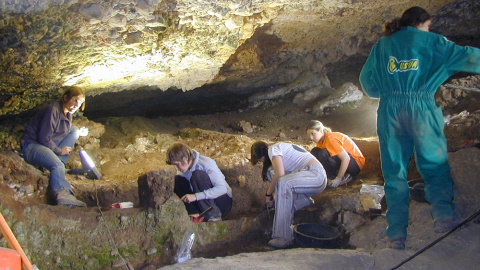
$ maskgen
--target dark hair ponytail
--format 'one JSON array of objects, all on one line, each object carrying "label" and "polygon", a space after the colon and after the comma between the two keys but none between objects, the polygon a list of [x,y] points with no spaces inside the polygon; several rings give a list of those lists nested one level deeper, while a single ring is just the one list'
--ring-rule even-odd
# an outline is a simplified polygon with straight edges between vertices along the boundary
[{"label": "dark hair ponytail", "polygon": [[401,18],[397,18],[389,22],[385,23],[383,31],[384,35],[388,36],[396,32],[401,28],[410,26],[415,27],[427,21],[432,19],[431,15],[424,9],[420,7],[416,6],[408,9],[403,13]]},{"label": "dark hair ponytail", "polygon": [[257,164],[259,160],[264,156],[262,172],[262,177],[263,181],[267,181],[267,174],[268,170],[272,165],[272,163],[268,155],[268,146],[266,142],[260,141],[258,141],[251,145],[251,156],[250,161],[253,165]]},{"label": "dark hair ponytail", "polygon": [[400,25],[400,20],[401,19],[397,18],[393,20],[384,24],[383,33],[386,36],[388,36],[396,32],[401,28]]},{"label": "dark hair ponytail", "polygon": [[272,161],[270,159],[268,155],[267,154],[263,163],[262,174],[262,178],[264,182],[269,180],[268,179],[267,176],[268,170],[272,165]]}]

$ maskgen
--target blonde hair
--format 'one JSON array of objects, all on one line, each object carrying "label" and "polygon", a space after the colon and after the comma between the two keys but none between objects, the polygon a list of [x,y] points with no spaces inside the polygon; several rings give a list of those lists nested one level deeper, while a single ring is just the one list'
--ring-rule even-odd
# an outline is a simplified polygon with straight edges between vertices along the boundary
[{"label": "blonde hair", "polygon": [[322,130],[323,133],[327,133],[332,132],[331,128],[327,127],[324,126],[323,123],[317,120],[311,120],[306,130],[313,129],[318,131]]}]

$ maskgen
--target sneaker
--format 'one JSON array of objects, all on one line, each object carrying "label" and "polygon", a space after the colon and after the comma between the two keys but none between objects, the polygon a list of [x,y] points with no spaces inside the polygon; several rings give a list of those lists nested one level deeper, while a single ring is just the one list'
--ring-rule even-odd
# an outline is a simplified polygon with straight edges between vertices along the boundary
[{"label": "sneaker", "polygon": [[268,245],[274,248],[278,248],[280,249],[285,248],[293,244],[293,239],[289,241],[283,238],[272,238],[268,243]]},{"label": "sneaker", "polygon": [[57,205],[64,206],[69,208],[78,207],[86,207],[85,203],[75,198],[75,196],[68,191],[63,189],[56,194]]},{"label": "sneaker", "polygon": [[461,220],[460,220],[456,218],[448,218],[450,219],[440,220],[435,220],[435,225],[434,225],[436,234],[437,233],[445,233],[450,231],[456,227],[461,223]]},{"label": "sneaker", "polygon": [[398,239],[391,240],[390,244],[390,248],[395,249],[401,250],[405,249],[405,238],[396,238]]},{"label": "sneaker", "polygon": [[210,217],[208,220],[208,222],[215,222],[222,221],[222,218],[220,217]]}]

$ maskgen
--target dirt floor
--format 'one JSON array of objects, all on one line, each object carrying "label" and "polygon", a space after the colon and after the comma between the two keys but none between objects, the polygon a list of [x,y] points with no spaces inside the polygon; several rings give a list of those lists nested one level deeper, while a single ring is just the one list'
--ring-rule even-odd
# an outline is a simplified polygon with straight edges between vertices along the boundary
[{"label": "dirt floor", "polygon": [[[179,141],[187,144],[201,153],[215,159],[234,191],[235,200],[233,210],[226,218],[230,220],[236,220],[242,217],[253,217],[263,215],[261,222],[264,228],[239,239],[230,239],[210,244],[201,249],[195,250],[195,257],[213,258],[248,252],[259,252],[273,250],[266,245],[270,237],[273,213],[262,214],[262,197],[265,187],[260,178],[260,164],[254,167],[249,164],[250,146],[255,140],[264,140],[270,143],[278,141],[290,141],[311,149],[314,145],[306,135],[306,126],[311,119],[318,119],[333,130],[348,134],[356,141],[367,158],[366,166],[361,174],[349,187],[341,190],[330,189],[315,197],[317,205],[309,211],[322,211],[322,200],[331,197],[337,197],[354,190],[358,190],[362,183],[382,184],[375,125],[376,101],[366,100],[359,103],[355,109],[345,108],[333,110],[321,117],[317,117],[289,102],[283,102],[267,109],[253,109],[222,114],[149,119],[140,117],[99,119],[94,120],[105,125],[105,132],[99,139],[101,147],[88,150],[96,160],[103,177],[97,184],[108,183],[115,187],[110,193],[103,189],[98,197],[102,206],[122,199],[120,194],[124,194],[123,200],[138,203],[138,186],[137,179],[148,172],[161,169],[169,170],[173,166],[165,165],[165,151],[173,143]],[[296,222],[320,222],[318,215],[305,212],[296,214]],[[91,195],[83,194],[83,198],[91,207],[97,203]],[[242,187],[248,187],[256,189],[253,196],[247,195]],[[168,264],[172,261],[166,260],[155,264]],[[71,162],[72,166],[79,166],[79,161]],[[411,178],[417,177],[414,169]],[[342,243],[344,248],[348,248],[348,243]],[[85,181],[77,181],[79,187]],[[88,149],[88,143],[83,147]],[[239,174],[246,177],[239,178]]]},{"label": "dirt floor", "polygon": [[[158,171],[174,175],[173,167],[165,164],[165,152],[173,142],[184,142],[202,154],[213,158],[224,173],[234,192],[235,203],[231,213],[226,218],[227,227],[243,226],[242,222],[257,222],[259,229],[240,238],[232,238],[207,244],[201,249],[194,251],[195,257],[213,258],[233,255],[241,253],[272,251],[266,244],[270,237],[273,214],[262,212],[262,202],[265,186],[260,177],[260,165],[252,166],[249,162],[251,144],[258,140],[264,140],[268,142],[287,141],[302,145],[309,150],[315,145],[309,139],[305,131],[309,120],[316,119],[322,121],[324,125],[350,136],[356,141],[366,158],[366,164],[361,174],[346,187],[339,189],[328,189],[313,198],[316,202],[315,207],[297,214],[295,222],[315,222],[330,223],[337,214],[329,214],[339,209],[329,210],[328,199],[348,197],[357,192],[362,184],[383,184],[376,132],[376,116],[377,100],[365,99],[354,104],[327,110],[321,118],[287,100],[267,108],[260,108],[210,115],[153,118],[133,117],[97,119],[78,118],[74,120],[75,125],[89,127],[90,135],[80,140],[76,149],[84,148],[94,160],[101,175],[101,180],[89,181],[85,175],[66,175],[75,188],[78,197],[87,203],[88,208],[75,211],[59,207],[45,206],[45,211],[64,217],[84,215],[84,219],[115,202],[130,201],[137,206],[141,204],[139,185],[141,178]],[[28,164],[12,157],[12,162],[6,165],[7,159],[2,160],[2,167],[12,171],[21,171],[23,176],[42,188],[48,181],[47,172],[29,168]],[[136,262],[137,269],[151,269],[173,263],[174,250],[178,248],[174,242],[163,249],[163,256],[150,261]],[[447,131],[450,148],[458,147],[474,134],[467,129],[461,129],[452,125]],[[82,167],[79,156],[73,155],[67,165],[67,169],[77,169]],[[49,198],[41,195],[29,198],[31,204],[42,203]],[[412,161],[408,179],[415,179],[419,177]],[[15,196],[10,189],[0,186],[2,194],[11,194],[11,201],[15,201]],[[341,247],[351,249],[346,238]],[[2,172],[5,182],[9,181],[6,173]],[[328,216],[329,220],[322,220],[322,216]],[[116,238],[121,242],[129,239]],[[457,111],[448,111],[454,115]],[[40,191],[36,194],[46,194]],[[55,204],[49,199],[49,204]],[[469,127],[474,130],[475,125]],[[15,129],[22,131],[21,127]]]},{"label": "dirt floor", "polygon": [[[226,176],[233,189],[237,191],[234,209],[226,218],[234,220],[244,216],[256,216],[261,210],[261,195],[264,189],[259,175],[252,174],[252,167],[248,162],[251,144],[257,140],[264,140],[270,143],[278,141],[290,141],[311,149],[314,145],[307,136],[305,131],[308,120],[317,119],[333,130],[347,134],[355,140],[366,157],[366,165],[362,172],[346,189],[327,189],[315,198],[317,206],[309,211],[323,211],[323,200],[344,196],[358,191],[363,183],[383,185],[376,133],[376,110],[378,104],[376,100],[365,99],[352,106],[345,106],[327,111],[323,116],[319,117],[288,101],[284,101],[269,108],[260,108],[220,114],[176,117],[162,117],[150,119],[137,117],[93,120],[105,126],[105,132],[100,138],[100,147],[91,150],[99,164],[103,177],[100,182],[115,182],[116,190],[111,193],[119,201],[119,194],[137,194],[137,178],[150,171],[171,168],[165,162],[165,150],[174,142],[184,142],[204,155],[214,158]],[[270,214],[263,222],[264,229],[240,239],[216,242],[194,252],[196,257],[214,258],[248,252],[258,252],[271,250],[266,244],[270,236],[270,225],[274,214]],[[327,222],[307,212],[296,214],[296,222]],[[461,136],[462,132],[450,132],[456,136],[449,136],[451,146],[459,145],[469,137]],[[254,187],[258,196],[249,199],[240,192],[240,187]],[[410,167],[408,179],[416,179],[420,177],[412,160]],[[111,202],[106,191],[102,196],[104,204]],[[342,248],[349,248],[347,238]],[[245,175],[245,179],[238,178],[238,174]],[[259,173],[258,164],[255,172]],[[125,200],[132,197],[125,196]]]},{"label": "dirt floor", "polygon": [[[359,189],[362,183],[382,184],[375,127],[376,101],[366,100],[356,105],[355,109],[348,107],[332,110],[321,117],[317,117],[294,104],[286,101],[268,108],[254,109],[210,115],[171,117],[162,117],[150,119],[140,117],[97,119],[92,120],[105,126],[105,131],[98,139],[93,140],[93,135],[101,133],[100,128],[90,121],[84,123],[91,131],[92,136],[79,144],[93,157],[102,175],[102,179],[95,182],[98,190],[95,195],[91,191],[91,182],[85,181],[84,176],[68,176],[76,187],[82,199],[91,207],[98,205],[103,207],[118,201],[133,201],[135,205],[142,204],[139,194],[139,177],[153,171],[160,170],[173,171],[173,167],[165,164],[165,152],[173,142],[184,142],[204,155],[212,157],[223,171],[234,192],[234,206],[226,220],[239,220],[243,217],[250,219],[260,215],[259,221],[261,229],[246,235],[239,239],[234,237],[207,245],[203,248],[194,251],[196,257],[214,258],[248,252],[259,252],[273,250],[266,245],[270,237],[273,213],[262,213],[262,203],[265,186],[260,177],[261,164],[254,167],[249,163],[251,144],[257,140],[263,140],[269,143],[280,141],[290,141],[311,149],[314,145],[306,135],[306,126],[311,119],[318,119],[333,130],[348,134],[356,141],[367,158],[366,166],[358,179],[351,182],[349,187],[339,190],[329,189],[314,197],[317,203],[309,212],[318,212],[323,210],[322,201]],[[321,222],[318,214],[304,212],[296,214],[296,222]],[[79,159],[74,156],[68,165],[75,169],[81,166]],[[164,261],[149,262],[157,266],[171,263],[172,258],[167,257]],[[171,194],[156,194],[157,198],[162,196],[168,198]],[[342,243],[344,248],[348,248],[348,243]],[[81,125],[83,120],[79,120],[76,125]],[[248,193],[245,188],[254,190]]]},{"label": "dirt floor", "polygon": [[[321,117],[314,116],[293,104],[286,102],[267,109],[255,109],[211,115],[173,117],[169,118],[165,117],[150,119],[140,117],[107,119],[96,119],[92,120],[105,125],[105,132],[99,139],[102,152],[98,154],[97,159],[107,182],[111,178],[117,180],[132,178],[165,165],[164,153],[170,144],[178,140],[182,140],[191,146],[196,148],[201,154],[216,158],[233,155],[240,155],[245,158],[249,158],[251,143],[257,140],[264,140],[268,142],[283,141],[289,141],[310,147],[314,145],[307,136],[305,130],[309,120],[316,119],[320,120],[335,131],[343,132],[356,139],[363,140],[376,136],[375,126],[376,112],[376,102],[367,100],[356,110],[336,111]],[[215,135],[203,137],[194,134],[178,133],[185,128],[219,132]],[[115,155],[115,150],[124,152],[125,148],[133,150],[128,157]],[[142,153],[142,158],[137,161],[135,153]],[[234,140],[232,135],[241,137],[234,142],[228,140]],[[118,167],[113,164],[120,158],[120,163]],[[157,147],[155,152],[148,148]]]}]

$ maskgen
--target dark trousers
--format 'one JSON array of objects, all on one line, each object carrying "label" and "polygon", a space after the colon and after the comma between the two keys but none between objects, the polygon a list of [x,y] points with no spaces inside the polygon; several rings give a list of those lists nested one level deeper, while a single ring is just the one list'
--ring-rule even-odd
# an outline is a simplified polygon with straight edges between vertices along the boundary
[{"label": "dark trousers", "polygon": [[[207,221],[211,218],[219,218],[224,216],[231,210],[232,204],[232,198],[225,194],[217,198],[201,200],[190,203],[184,203],[184,204],[189,215],[196,214],[200,214],[211,206],[214,208],[204,215]],[[186,178],[179,175],[175,176],[175,180],[174,193],[180,198],[187,194],[192,194],[204,191],[213,187],[210,178],[206,172],[197,170],[192,173],[192,176],[189,182]]]},{"label": "dark trousers", "polygon": [[[311,154],[317,158],[320,162],[324,168],[329,179],[332,179],[336,177],[341,164],[341,160],[337,156],[331,157],[326,149],[316,147],[312,149]],[[350,155],[350,161],[348,166],[346,172],[352,176],[359,175],[360,169],[354,158]]]}]

